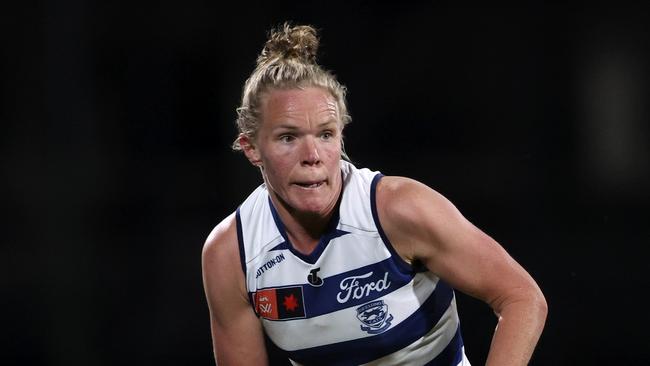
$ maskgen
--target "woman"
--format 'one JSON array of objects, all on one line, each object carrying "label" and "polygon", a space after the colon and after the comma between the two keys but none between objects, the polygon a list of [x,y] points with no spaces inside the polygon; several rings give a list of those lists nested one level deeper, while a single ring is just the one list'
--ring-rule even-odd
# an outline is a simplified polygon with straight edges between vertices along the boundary
[{"label": "woman", "polygon": [[265,335],[296,364],[349,365],[470,365],[464,352],[453,288],[485,301],[499,317],[486,364],[491,365],[524,365],[528,363],[544,325],[547,309],[544,297],[534,280],[499,244],[467,221],[447,199],[430,188],[409,178],[387,176],[365,169],[359,169],[346,160],[341,132],[349,121],[345,99],[345,88],[315,62],[318,40],[313,27],[285,25],[271,35],[257,61],[257,67],[246,82],[238,118],[239,135],[234,144],[260,170],[264,181],[235,212],[218,224],[207,239],[203,253],[204,286],[210,310],[215,357],[219,365],[263,365],[269,363]]}]

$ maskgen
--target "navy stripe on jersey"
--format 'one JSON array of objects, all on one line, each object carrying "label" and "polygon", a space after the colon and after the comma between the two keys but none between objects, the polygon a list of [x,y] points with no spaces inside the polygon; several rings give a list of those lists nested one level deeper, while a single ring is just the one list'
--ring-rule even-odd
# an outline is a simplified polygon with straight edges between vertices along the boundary
[{"label": "navy stripe on jersey", "polygon": [[440,354],[435,357],[432,361],[428,362],[425,366],[441,366],[458,365],[461,361],[463,357],[463,353],[462,349],[463,345],[463,342],[460,330],[460,326],[458,326],[457,330],[454,336],[450,342]]},{"label": "navy stripe on jersey", "polygon": [[[388,258],[382,261],[334,276],[323,278],[323,286],[315,287],[308,284],[301,284],[306,305],[306,317],[310,318],[326,314],[365,303],[387,295],[412,281],[413,275],[400,273],[392,259]],[[363,291],[362,285],[372,282],[382,287],[390,285],[382,291],[375,291],[366,289],[367,293]],[[352,281],[358,281],[358,285],[348,291],[341,289],[341,282],[348,279],[344,285],[352,286]],[[365,278],[359,278],[369,273],[373,274]],[[336,299],[347,300],[342,303]],[[257,289],[261,292],[266,289]],[[254,296],[253,292],[248,295]]]},{"label": "navy stripe on jersey", "polygon": [[385,245],[389,250],[396,263],[401,267],[403,271],[411,271],[412,269],[410,264],[403,260],[401,256],[397,253],[390,241],[386,235],[380,223],[378,215],[376,199],[376,187],[379,181],[384,175],[380,173],[376,174],[371,183],[370,199],[372,215],[376,226],[380,235]]},{"label": "navy stripe on jersey", "polygon": [[[238,242],[240,258],[240,263],[244,274],[244,278],[247,278],[246,260],[244,243],[242,227],[241,219],[240,214],[240,208],[238,207],[236,211],[236,225]],[[249,302],[252,307],[254,303],[251,295],[249,292]]]},{"label": "navy stripe on jersey", "polygon": [[340,218],[339,214],[338,205],[343,194],[339,194],[339,202],[337,202],[337,207],[332,216],[328,224],[315,249],[311,253],[307,255],[295,250],[289,239],[284,225],[274,205],[269,194],[268,198],[269,206],[277,228],[284,239],[286,243],[286,247],[296,256],[306,262],[312,264],[316,262],[331,240],[338,237],[349,233],[344,231],[336,230]]},{"label": "navy stripe on jersey", "polygon": [[[327,244],[334,239],[350,233],[346,231],[337,229],[326,233],[322,236],[321,241]],[[308,262],[311,264],[315,263],[318,258],[327,245],[324,245],[322,248],[318,247],[309,255],[298,253],[300,258],[304,260],[305,257],[309,258],[314,256],[313,263],[311,258]],[[283,241],[283,242],[268,250],[270,251],[289,250],[293,253],[292,246],[288,241]]]},{"label": "navy stripe on jersey", "polygon": [[325,365],[336,366],[357,365],[369,362],[393,353],[409,345],[426,334],[434,327],[451,304],[454,295],[452,288],[441,280],[437,285],[436,289],[422,305],[419,309],[399,324],[383,333],[370,337],[288,352],[290,358],[297,362],[309,365]]},{"label": "navy stripe on jersey", "polygon": [[[308,317],[313,317],[355,306],[371,301],[386,295],[402,287],[412,281],[413,275],[400,273],[396,267],[393,260],[389,258],[382,261],[350,271],[329,277],[323,278],[323,285],[320,287],[314,287],[308,284],[304,286],[304,292],[310,306],[307,310]],[[371,290],[366,293],[359,287],[343,290],[341,288],[342,280],[351,279],[342,285],[351,287],[352,277],[359,277],[370,273],[373,274],[366,278],[356,280],[362,286],[367,283],[373,282],[384,286],[389,285],[386,289],[379,292]],[[348,301],[340,303],[337,298]],[[387,277],[384,276],[388,273]]]},{"label": "navy stripe on jersey", "polygon": [[241,219],[240,214],[240,208],[237,208],[236,213],[236,224],[238,243],[239,247],[240,261],[245,278],[247,273],[246,266],[246,262],[244,242],[243,236]]}]

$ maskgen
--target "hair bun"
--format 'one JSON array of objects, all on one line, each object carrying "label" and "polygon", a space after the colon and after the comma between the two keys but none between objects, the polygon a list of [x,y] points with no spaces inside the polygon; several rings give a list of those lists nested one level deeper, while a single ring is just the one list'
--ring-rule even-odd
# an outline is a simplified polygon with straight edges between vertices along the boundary
[{"label": "hair bun", "polygon": [[316,55],[319,44],[319,40],[317,36],[317,32],[313,27],[304,25],[292,26],[288,23],[284,23],[282,27],[272,31],[262,51],[257,60],[258,65],[264,64],[273,60],[294,59],[299,62],[307,64],[314,64],[316,61]]}]

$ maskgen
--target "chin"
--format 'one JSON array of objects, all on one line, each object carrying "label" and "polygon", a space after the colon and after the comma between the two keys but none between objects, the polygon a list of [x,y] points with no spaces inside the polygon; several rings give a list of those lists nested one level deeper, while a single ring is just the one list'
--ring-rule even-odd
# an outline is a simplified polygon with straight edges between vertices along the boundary
[{"label": "chin", "polygon": [[295,198],[293,207],[298,211],[306,214],[315,215],[326,214],[331,207],[331,197],[323,195],[320,195],[317,197],[312,196],[310,197],[299,196]]},{"label": "chin", "polygon": [[328,205],[324,202],[318,201],[303,200],[293,207],[298,211],[306,214],[317,215],[323,213],[327,210]]}]

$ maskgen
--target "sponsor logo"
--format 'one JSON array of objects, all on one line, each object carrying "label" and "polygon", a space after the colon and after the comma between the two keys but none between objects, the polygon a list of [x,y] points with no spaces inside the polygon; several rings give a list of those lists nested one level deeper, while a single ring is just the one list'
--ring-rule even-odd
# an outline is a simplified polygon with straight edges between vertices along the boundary
[{"label": "sponsor logo", "polygon": [[340,287],[341,291],[337,294],[337,301],[340,303],[346,303],[350,298],[355,299],[361,299],[370,295],[373,291],[378,293],[390,288],[391,283],[388,279],[388,272],[385,272],[384,277],[375,281],[366,280],[373,275],[372,271],[359,276],[353,276],[344,278],[340,283]]},{"label": "sponsor logo", "polygon": [[370,334],[377,334],[382,333],[390,327],[393,316],[388,313],[388,307],[383,300],[377,300],[364,304],[357,308],[357,317],[364,325],[360,325],[360,329]]},{"label": "sponsor logo", "polygon": [[320,269],[321,268],[315,268],[310,271],[310,273],[307,278],[310,285],[315,286],[313,287],[318,287],[322,286],[324,282],[322,278],[318,277],[318,274],[317,274]]},{"label": "sponsor logo", "polygon": [[275,288],[260,290],[256,292],[253,297],[257,314],[264,318],[272,320],[281,320],[299,318],[305,318],[305,311],[302,288],[301,286],[293,286],[295,287]]},{"label": "sponsor logo", "polygon": [[285,258],[284,254],[280,254],[275,257],[269,260],[263,265],[258,268],[256,272],[256,279],[263,275],[266,271],[274,267],[278,264],[285,260]]}]

